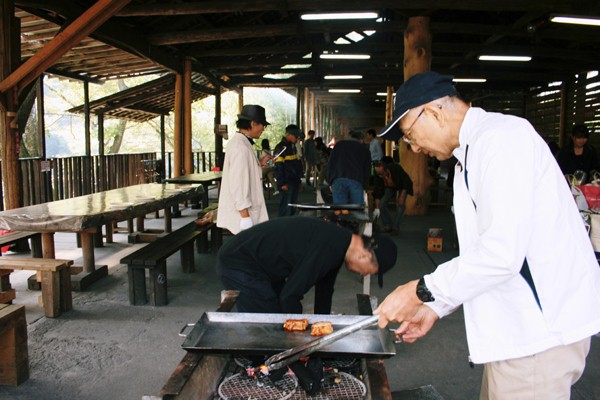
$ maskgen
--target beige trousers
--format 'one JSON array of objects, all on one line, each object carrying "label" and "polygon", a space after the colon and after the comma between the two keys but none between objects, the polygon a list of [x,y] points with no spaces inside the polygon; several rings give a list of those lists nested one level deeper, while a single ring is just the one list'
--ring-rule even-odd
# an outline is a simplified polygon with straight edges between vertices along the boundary
[{"label": "beige trousers", "polygon": [[585,360],[590,348],[591,338],[588,338],[570,345],[555,347],[534,355],[516,359],[494,362],[485,364],[480,395],[480,400],[570,400],[571,387],[581,376],[585,367]]}]

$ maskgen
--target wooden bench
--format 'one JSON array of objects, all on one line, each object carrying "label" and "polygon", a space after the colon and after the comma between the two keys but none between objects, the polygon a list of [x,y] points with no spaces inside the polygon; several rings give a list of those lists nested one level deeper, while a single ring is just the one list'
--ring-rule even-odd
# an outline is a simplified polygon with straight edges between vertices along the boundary
[{"label": "wooden bench", "polygon": [[[42,258],[42,249],[41,234],[37,232],[25,232],[18,231],[14,232],[11,232],[0,236],[0,247],[8,246],[21,243],[29,239],[31,242],[31,249],[32,257],[37,258]],[[2,255],[0,251],[0,256]]]},{"label": "wooden bench", "polygon": [[[149,270],[150,294],[152,305],[160,306],[168,304],[167,287],[166,259],[180,249],[182,269],[187,274],[195,271],[194,258],[194,241],[199,240],[202,244],[207,240],[207,236],[210,231],[214,242],[218,242],[217,226],[213,223],[203,226],[199,226],[193,221],[170,233],[158,237],[155,241],[151,242],[120,260],[120,263],[128,265],[129,300],[131,305],[142,305],[148,302],[146,287],[146,270]],[[214,249],[217,244],[212,244]]]},{"label": "wooden bench", "polygon": [[22,305],[16,305],[0,304],[0,385],[4,385],[17,386],[29,378],[29,361],[28,356],[27,325],[25,315],[25,307]]},{"label": "wooden bench", "polygon": [[71,260],[62,260],[41,258],[1,257],[0,258],[0,270],[32,270],[40,273],[41,277],[41,285],[43,306],[46,317],[53,318],[59,316],[62,312],[67,311],[72,309],[72,301],[70,267],[74,262]]}]

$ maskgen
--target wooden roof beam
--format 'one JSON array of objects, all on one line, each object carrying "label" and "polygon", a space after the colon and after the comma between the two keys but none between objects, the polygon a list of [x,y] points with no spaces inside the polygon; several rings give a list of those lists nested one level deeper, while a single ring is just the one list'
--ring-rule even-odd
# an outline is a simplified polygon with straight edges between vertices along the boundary
[{"label": "wooden roof beam", "polygon": [[5,92],[14,87],[19,91],[38,77],[56,61],[76,44],[96,29],[132,0],[99,0],[70,24],[61,32],[34,55],[14,71],[5,79],[0,84],[0,92]]},{"label": "wooden roof beam", "polygon": [[[144,16],[159,16],[196,15],[218,13],[252,12],[269,11],[280,11],[285,12],[290,11],[339,10],[340,5],[338,1],[318,0],[298,0],[276,1],[246,0],[222,1],[219,0],[173,4],[158,4],[130,5],[117,14],[121,17]],[[505,0],[501,2],[489,2],[477,0],[462,0],[452,4],[452,9],[461,9],[467,11],[479,10],[486,11],[522,11],[537,10],[550,7],[559,12],[566,12],[574,9],[572,1],[564,0],[545,1],[535,0],[526,1],[518,0]],[[395,0],[371,0],[367,3],[359,0],[349,0],[344,2],[343,10],[357,10],[391,8],[397,8],[418,10],[423,9],[443,9],[448,8],[448,0],[422,0],[418,2]],[[587,0],[587,4],[593,2],[591,0]]]}]

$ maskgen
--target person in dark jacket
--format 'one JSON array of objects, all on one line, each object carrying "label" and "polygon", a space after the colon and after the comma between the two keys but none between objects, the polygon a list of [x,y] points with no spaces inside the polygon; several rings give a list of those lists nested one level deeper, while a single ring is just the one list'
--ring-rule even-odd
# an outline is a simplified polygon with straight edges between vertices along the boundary
[{"label": "person in dark jacket", "polygon": [[[413,186],[411,178],[405,171],[400,164],[396,163],[389,157],[384,157],[383,161],[378,161],[373,164],[375,172],[374,183],[373,197],[375,201],[375,207],[373,213],[374,218],[381,216],[383,227],[382,231],[387,232],[396,233],[402,220],[406,204],[406,197],[413,194]],[[393,220],[391,214],[387,206],[391,200],[395,200],[396,212],[396,216]]]},{"label": "person in dark jacket", "polygon": [[596,150],[588,143],[589,131],[586,125],[582,124],[573,126],[571,137],[571,142],[566,146],[560,150],[557,156],[557,160],[563,174],[568,175],[574,174],[578,170],[584,171],[589,182],[593,170],[600,170]]},{"label": "person in dark jacket", "polygon": [[285,135],[280,142],[275,148],[274,153],[280,155],[274,160],[275,170],[275,176],[279,190],[281,194],[278,216],[290,216],[294,214],[295,209],[288,206],[288,204],[297,202],[303,171],[303,167],[302,162],[297,153],[296,143],[305,136],[297,125],[291,124],[286,127]]},{"label": "person in dark jacket", "polygon": [[335,281],[343,263],[351,271],[361,275],[378,274],[380,281],[383,274],[393,267],[396,261],[397,251],[396,245],[387,237],[383,236],[368,240],[337,224],[312,217],[293,216],[295,217],[274,219],[257,225],[230,238],[221,248],[217,257],[217,273],[225,290],[240,290],[236,303],[238,312],[281,313],[302,313],[303,307],[301,302],[305,294],[314,286],[315,290],[314,314],[330,314]]},{"label": "person in dark jacket", "polygon": [[351,131],[349,139],[342,140],[336,143],[331,153],[328,165],[327,179],[331,187],[334,204],[364,204],[364,190],[366,189],[370,175],[371,165],[371,158],[369,150],[365,144],[361,142],[362,136],[362,131]]}]

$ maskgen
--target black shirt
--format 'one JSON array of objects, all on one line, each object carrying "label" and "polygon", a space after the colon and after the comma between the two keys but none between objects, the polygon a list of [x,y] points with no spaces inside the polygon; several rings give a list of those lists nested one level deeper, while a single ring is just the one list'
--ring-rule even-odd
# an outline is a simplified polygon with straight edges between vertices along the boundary
[{"label": "black shirt", "polygon": [[231,269],[245,272],[255,277],[264,279],[278,285],[285,280],[280,295],[281,313],[302,313],[301,299],[315,285],[315,314],[330,314],[335,280],[340,269],[351,241],[351,232],[332,223],[315,218],[301,217],[287,217],[272,220],[259,224],[234,236],[223,245],[218,255],[218,263],[221,270]]}]

